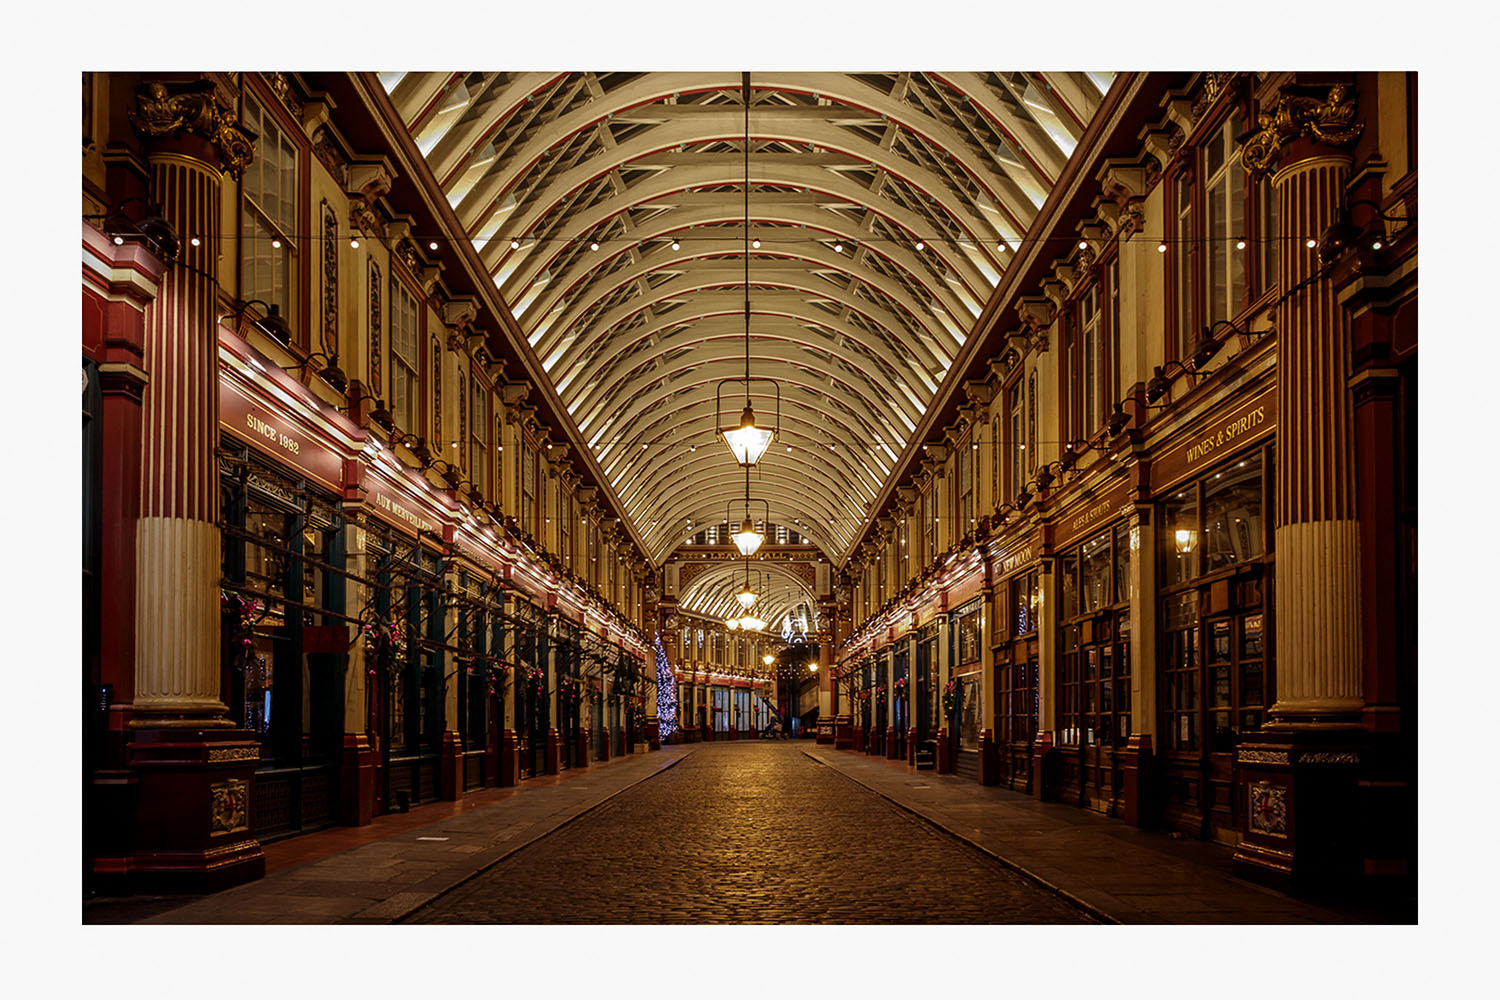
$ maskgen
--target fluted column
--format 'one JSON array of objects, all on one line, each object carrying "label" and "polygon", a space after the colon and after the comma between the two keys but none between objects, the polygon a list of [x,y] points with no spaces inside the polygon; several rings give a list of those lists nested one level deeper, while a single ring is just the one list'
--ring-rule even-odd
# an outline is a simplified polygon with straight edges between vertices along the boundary
[{"label": "fluted column", "polygon": [[152,381],[142,400],[140,515],[135,536],[136,572],[135,700],[136,725],[232,726],[219,695],[219,584],[221,555],[215,451],[218,420],[217,367],[217,278],[220,249],[221,163],[240,169],[246,160],[243,135],[206,80],[181,89],[150,82],[140,86],[130,121],[146,139],[152,197],[181,240],[180,258],[164,277],[161,295],[147,317],[144,362]]},{"label": "fluted column", "polygon": [[216,451],[218,429],[217,308],[222,171],[242,172],[254,149],[236,121],[230,100],[208,79],[181,84],[143,82],[136,90],[128,121],[142,139],[152,202],[178,238],[178,252],[163,277],[160,295],[146,315],[142,359],[149,378],[140,404],[139,515],[133,530],[134,579],[119,582],[135,588],[134,693],[126,762],[135,790],[131,804],[114,821],[130,830],[130,854],[108,862],[109,871],[148,885],[210,890],[261,876],[265,859],[252,832],[255,825],[255,775],[260,749],[253,734],[236,728],[220,698],[220,617],[218,593],[221,559]]},{"label": "fluted column", "polygon": [[1302,286],[1321,266],[1317,250],[1305,244],[1336,220],[1351,158],[1305,142],[1296,144],[1274,178],[1283,243],[1279,257],[1280,288],[1301,288],[1277,309],[1279,422],[1276,470],[1276,700],[1271,710],[1271,726],[1354,722],[1363,707],[1360,650],[1360,540],[1354,484],[1353,408],[1346,388],[1350,367],[1347,321],[1330,281],[1320,278]]}]

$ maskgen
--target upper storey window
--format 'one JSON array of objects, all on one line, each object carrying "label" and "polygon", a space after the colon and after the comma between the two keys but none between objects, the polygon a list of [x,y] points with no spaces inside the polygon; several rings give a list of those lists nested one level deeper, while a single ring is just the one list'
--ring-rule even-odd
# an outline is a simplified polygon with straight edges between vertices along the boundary
[{"label": "upper storey window", "polygon": [[246,96],[244,118],[246,127],[256,135],[254,156],[242,179],[241,295],[244,300],[256,299],[278,306],[284,320],[292,324],[292,287],[296,261],[298,148],[270,113],[251,96]]},{"label": "upper storey window", "polygon": [[1257,183],[1250,182],[1240,158],[1252,106],[1245,99],[1224,107],[1235,98],[1232,92],[1194,131],[1192,143],[1182,152],[1170,190],[1172,210],[1172,259],[1168,262],[1174,319],[1170,326],[1169,358],[1180,360],[1190,356],[1193,344],[1206,327],[1236,319],[1276,284],[1279,238],[1276,201],[1269,174]]},{"label": "upper storey window", "polygon": [[391,280],[390,334],[391,340],[390,410],[396,425],[409,432],[415,429],[418,417],[416,410],[419,404],[417,367],[418,321],[419,317],[417,300],[393,274]]}]

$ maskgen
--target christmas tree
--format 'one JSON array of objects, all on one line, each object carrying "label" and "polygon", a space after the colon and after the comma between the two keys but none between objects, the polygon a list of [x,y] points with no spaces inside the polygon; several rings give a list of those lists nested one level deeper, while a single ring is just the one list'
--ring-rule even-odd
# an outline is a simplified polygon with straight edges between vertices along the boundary
[{"label": "christmas tree", "polygon": [[655,651],[657,674],[657,706],[660,738],[665,739],[671,736],[677,729],[677,701],[675,691],[675,679],[659,634],[655,638]]}]

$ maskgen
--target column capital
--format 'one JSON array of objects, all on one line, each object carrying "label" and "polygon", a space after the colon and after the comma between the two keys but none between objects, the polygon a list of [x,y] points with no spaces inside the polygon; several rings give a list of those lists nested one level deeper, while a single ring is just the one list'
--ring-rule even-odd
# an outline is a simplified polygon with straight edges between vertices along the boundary
[{"label": "column capital", "polygon": [[1259,115],[1256,133],[1245,143],[1241,161],[1253,178],[1277,168],[1285,146],[1296,139],[1310,138],[1331,146],[1346,146],[1357,140],[1363,130],[1363,123],[1356,120],[1357,93],[1346,84],[1318,85],[1290,84],[1282,88],[1274,111]]},{"label": "column capital", "polygon": [[238,179],[254,157],[253,134],[240,125],[234,109],[217,95],[215,83],[205,77],[185,83],[169,83],[158,80],[143,81],[136,89],[136,106],[128,115],[131,124],[142,137],[179,139],[189,134],[205,140],[217,155],[220,166]]}]

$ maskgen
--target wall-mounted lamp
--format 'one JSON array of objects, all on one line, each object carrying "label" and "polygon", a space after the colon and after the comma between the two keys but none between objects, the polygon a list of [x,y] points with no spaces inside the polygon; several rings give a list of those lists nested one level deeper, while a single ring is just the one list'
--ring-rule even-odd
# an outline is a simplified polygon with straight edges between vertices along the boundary
[{"label": "wall-mounted lamp", "polygon": [[343,394],[347,391],[348,383],[347,377],[343,371],[338,365],[338,355],[329,356],[319,351],[311,354],[299,364],[291,368],[283,369],[289,372],[302,373],[316,359],[322,359],[325,365],[315,373],[338,394]]},{"label": "wall-mounted lamp", "polygon": [[265,309],[265,314],[260,318],[255,320],[256,325],[269,336],[284,346],[289,346],[292,336],[290,328],[281,316],[277,305],[258,299],[235,302],[234,313],[237,319],[241,319],[249,306],[258,304]]}]

